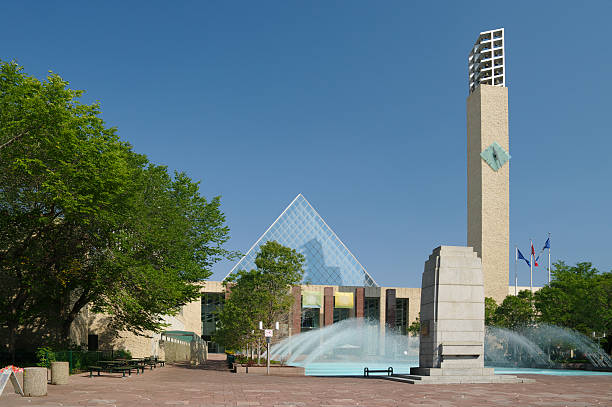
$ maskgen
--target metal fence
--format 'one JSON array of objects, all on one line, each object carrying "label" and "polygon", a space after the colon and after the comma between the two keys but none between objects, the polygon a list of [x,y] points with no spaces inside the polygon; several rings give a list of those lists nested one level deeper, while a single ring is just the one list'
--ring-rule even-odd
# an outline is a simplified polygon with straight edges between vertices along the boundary
[{"label": "metal fence", "polygon": [[95,365],[102,360],[113,360],[116,358],[130,358],[131,354],[127,351],[123,350],[111,350],[91,351],[68,350],[62,351],[46,352],[46,360],[49,365],[53,361],[64,361],[69,363],[70,372],[73,373],[79,370],[86,370],[90,366]]}]

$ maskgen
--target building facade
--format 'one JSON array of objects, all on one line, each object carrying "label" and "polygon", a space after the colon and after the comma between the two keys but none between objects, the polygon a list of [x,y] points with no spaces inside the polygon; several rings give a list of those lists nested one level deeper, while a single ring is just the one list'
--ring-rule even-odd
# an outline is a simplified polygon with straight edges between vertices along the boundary
[{"label": "building facade", "polygon": [[[301,285],[290,288],[295,300],[292,309],[281,329],[282,335],[287,336],[324,327],[348,318],[367,318],[378,322],[382,335],[388,328],[405,334],[408,326],[419,316],[421,289],[404,287],[380,287],[373,278],[302,194],[299,194],[250,248],[228,273],[255,268],[254,261],[262,245],[272,240],[296,250],[305,256],[304,279]],[[508,286],[509,266],[509,166],[508,91],[506,85],[504,28],[480,33],[468,57],[469,94],[467,101],[467,245],[473,247],[482,261],[485,296],[492,297],[499,303],[508,295],[515,295],[515,286]],[[178,317],[167,317],[172,330],[192,332],[208,341],[210,352],[220,352],[224,349],[212,342],[217,326],[217,314],[229,296],[221,281],[209,281],[202,284],[201,299],[185,306]],[[135,355],[157,354],[161,336],[153,335],[147,340],[135,339],[131,334],[123,333],[114,342],[129,348],[137,349]],[[104,328],[103,316],[91,316],[78,323],[79,342]]]}]

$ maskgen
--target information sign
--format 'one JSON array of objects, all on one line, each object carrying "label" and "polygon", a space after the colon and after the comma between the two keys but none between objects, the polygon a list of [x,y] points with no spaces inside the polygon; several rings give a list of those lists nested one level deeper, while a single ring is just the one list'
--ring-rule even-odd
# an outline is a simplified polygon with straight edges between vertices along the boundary
[{"label": "information sign", "polygon": [[11,380],[15,393],[22,395],[23,395],[23,390],[22,392],[21,386],[14,373],[12,370],[8,370],[3,372],[0,374],[0,395],[1,395],[9,379]]}]

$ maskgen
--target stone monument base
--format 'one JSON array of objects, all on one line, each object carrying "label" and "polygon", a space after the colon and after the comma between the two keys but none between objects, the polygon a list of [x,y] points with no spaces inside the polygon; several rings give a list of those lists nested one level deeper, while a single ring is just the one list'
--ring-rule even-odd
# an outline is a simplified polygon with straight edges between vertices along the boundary
[{"label": "stone monument base", "polygon": [[419,368],[411,368],[411,375],[404,375],[382,376],[381,378],[413,384],[459,384],[463,383],[467,384],[482,383],[504,383],[508,384],[521,383],[535,383],[534,379],[521,378],[511,375],[495,375],[493,368]]},{"label": "stone monument base", "polygon": [[471,247],[451,246],[440,246],[433,250],[425,264],[422,280],[420,321],[419,367],[412,367],[409,375],[392,375],[387,379],[415,384],[486,383],[526,383],[535,381],[508,375],[494,375],[494,369],[484,367],[485,309],[484,285],[481,260]]}]

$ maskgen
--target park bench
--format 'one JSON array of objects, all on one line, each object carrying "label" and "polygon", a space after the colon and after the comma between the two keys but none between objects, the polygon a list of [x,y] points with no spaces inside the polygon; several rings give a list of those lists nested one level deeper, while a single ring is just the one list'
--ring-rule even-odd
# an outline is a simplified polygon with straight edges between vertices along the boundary
[{"label": "park bench", "polygon": [[391,367],[387,368],[389,369],[378,370],[374,370],[370,369],[367,367],[365,367],[364,370],[364,377],[369,377],[369,374],[372,373],[387,373],[388,376],[392,376],[393,374],[393,368]]},{"label": "park bench", "polygon": [[[112,363],[107,363],[102,366],[89,366],[88,369],[90,374],[89,377],[93,377],[93,372],[96,371],[99,377],[101,372],[107,372],[111,373],[120,372],[122,373],[122,377],[126,377],[125,376],[126,371],[130,377],[132,369],[136,369],[138,375],[138,367],[128,365],[124,362],[119,364]],[[143,369],[144,372],[144,366]]]},{"label": "park bench", "polygon": [[122,372],[122,377],[125,377],[125,372],[127,371],[129,376],[131,376],[131,372],[133,368],[133,367],[123,365],[121,366],[110,366],[108,367],[108,371],[111,373],[118,372]]},{"label": "park bench", "polygon": [[149,366],[150,370],[151,370],[156,367],[156,363],[154,359],[149,358],[145,358],[143,362],[144,367],[145,366]]},{"label": "park bench", "polygon": [[93,371],[97,371],[97,375],[100,376],[100,372],[104,370],[104,368],[103,367],[95,366],[90,366],[88,367],[89,371],[89,376],[90,378],[93,377]]},{"label": "park bench", "polygon": [[144,358],[144,364],[150,366],[150,369],[156,368],[158,364],[162,367],[166,366],[165,365],[165,360],[156,359],[158,358],[156,357],[147,357],[149,358]]},{"label": "park bench", "polygon": [[136,370],[136,373],[139,374],[139,372],[145,373],[144,372],[146,366],[143,360],[142,359],[139,359],[135,360],[130,360],[126,361],[127,366],[131,367]]}]

